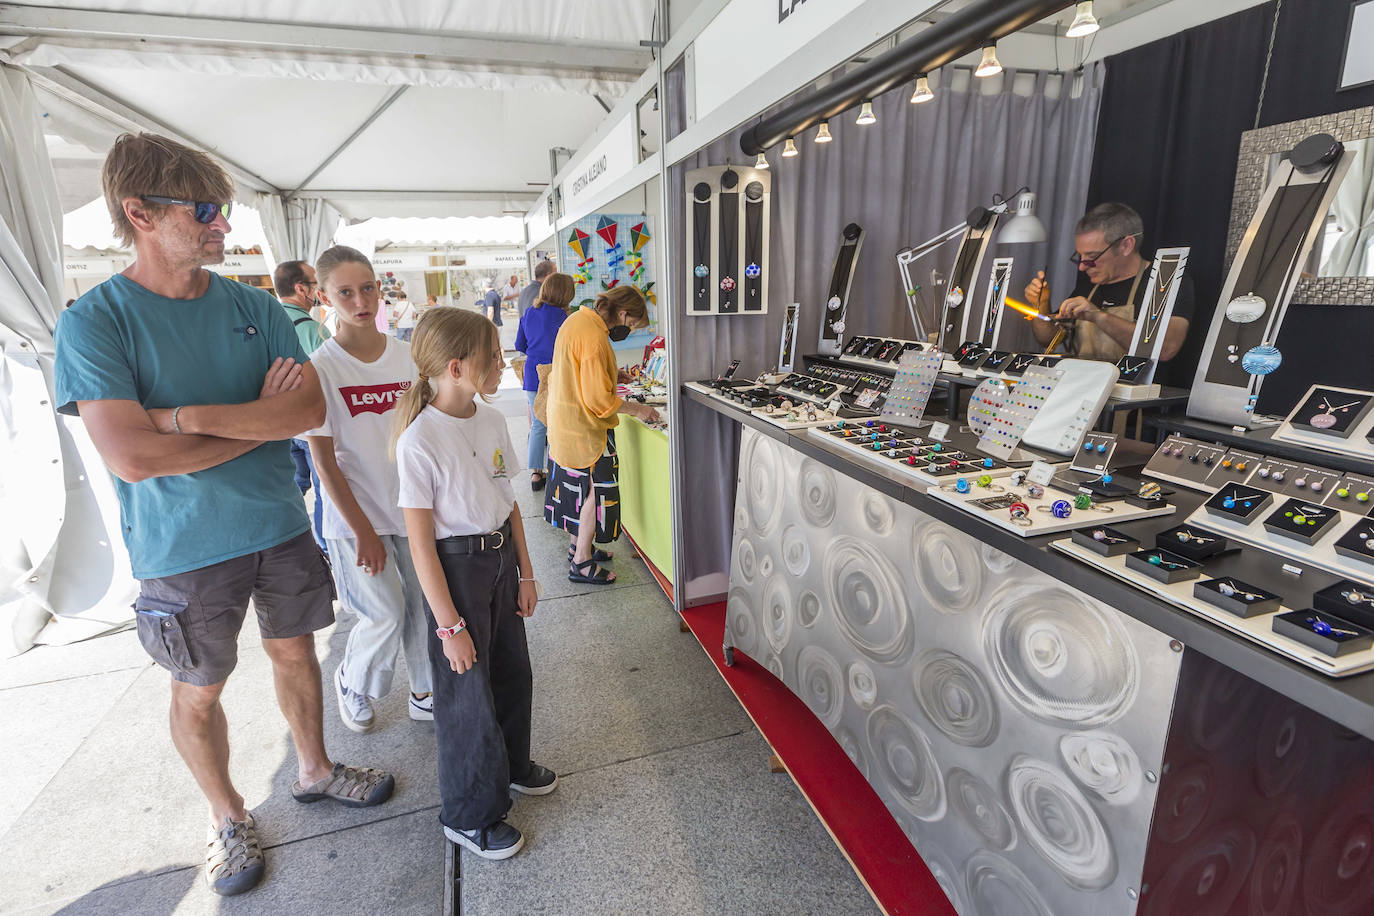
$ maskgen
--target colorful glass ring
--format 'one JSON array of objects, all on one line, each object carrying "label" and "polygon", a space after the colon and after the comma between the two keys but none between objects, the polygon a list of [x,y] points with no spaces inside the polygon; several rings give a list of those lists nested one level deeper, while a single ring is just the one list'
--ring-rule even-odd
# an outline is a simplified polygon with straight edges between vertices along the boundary
[{"label": "colorful glass ring", "polygon": [[1018,526],[1027,527],[1032,525],[1032,521],[1029,517],[1029,507],[1024,502],[1016,501],[1009,506],[1009,513],[1012,522]]},{"label": "colorful glass ring", "polygon": [[1092,501],[1090,495],[1083,493],[1079,493],[1074,496],[1073,502],[1074,508],[1084,510],[1092,508]]},{"label": "colorful glass ring", "polygon": [[969,481],[965,478],[960,478],[955,483],[955,491],[961,493],[968,493],[970,489]]},{"label": "colorful glass ring", "polygon": [[1069,502],[1062,499],[1058,499],[1053,502],[1051,506],[1038,506],[1038,511],[1045,512],[1053,515],[1054,517],[1062,519],[1068,518],[1072,515],[1073,508]]}]

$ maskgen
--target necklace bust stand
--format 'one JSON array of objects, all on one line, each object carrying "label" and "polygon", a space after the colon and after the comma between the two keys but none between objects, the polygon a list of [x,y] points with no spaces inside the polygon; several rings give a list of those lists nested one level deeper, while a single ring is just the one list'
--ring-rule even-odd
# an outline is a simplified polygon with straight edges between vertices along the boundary
[{"label": "necklace bust stand", "polygon": [[1111,398],[1123,400],[1140,400],[1158,397],[1162,388],[1153,382],[1169,322],[1172,316],[1190,252],[1189,246],[1156,250],[1147,285],[1138,310],[1135,330],[1130,347],[1117,363],[1120,379],[1113,389]]}]

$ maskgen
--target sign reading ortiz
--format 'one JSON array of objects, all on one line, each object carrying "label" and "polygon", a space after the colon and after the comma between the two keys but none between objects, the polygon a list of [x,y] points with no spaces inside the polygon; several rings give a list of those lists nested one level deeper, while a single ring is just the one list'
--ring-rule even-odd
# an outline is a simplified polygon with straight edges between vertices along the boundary
[{"label": "sign reading ortiz", "polygon": [[572,212],[620,175],[626,174],[637,162],[637,144],[635,134],[635,118],[632,111],[613,125],[605,136],[592,148],[577,158],[561,188],[565,212]]},{"label": "sign reading ortiz", "polygon": [[109,259],[89,258],[65,260],[63,273],[67,276],[111,276],[114,272],[114,261]]}]

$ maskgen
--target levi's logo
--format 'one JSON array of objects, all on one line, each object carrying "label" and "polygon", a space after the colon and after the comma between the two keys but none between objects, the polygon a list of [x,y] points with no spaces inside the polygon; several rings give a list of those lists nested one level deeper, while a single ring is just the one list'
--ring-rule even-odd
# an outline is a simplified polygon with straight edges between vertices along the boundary
[{"label": "levi's logo", "polygon": [[355,417],[362,413],[384,414],[395,406],[399,397],[411,387],[411,382],[403,381],[377,385],[340,387],[340,392],[351,416]]}]

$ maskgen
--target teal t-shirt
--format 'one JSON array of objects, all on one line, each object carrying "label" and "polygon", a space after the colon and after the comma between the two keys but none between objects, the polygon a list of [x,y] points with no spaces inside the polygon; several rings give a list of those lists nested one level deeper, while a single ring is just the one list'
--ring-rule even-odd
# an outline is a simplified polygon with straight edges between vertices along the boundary
[{"label": "teal t-shirt", "polygon": [[292,304],[283,302],[281,304],[295,329],[299,342],[307,355],[312,354],[331,336],[329,330],[310,316],[309,312]]},{"label": "teal t-shirt", "polygon": [[[211,273],[206,295],[189,301],[163,298],[119,274],[90,290],[60,316],[56,330],[55,385],[59,412],[76,415],[78,400],[133,400],[148,408],[170,408],[183,405],[244,403],[258,399],[264,377],[275,357],[307,359],[281,303],[265,292]],[[216,467],[188,474],[151,478],[132,484],[116,479],[122,530],[136,579],[152,579],[188,571],[275,546],[308,530],[309,523],[295,478],[288,440],[268,443]]]}]

